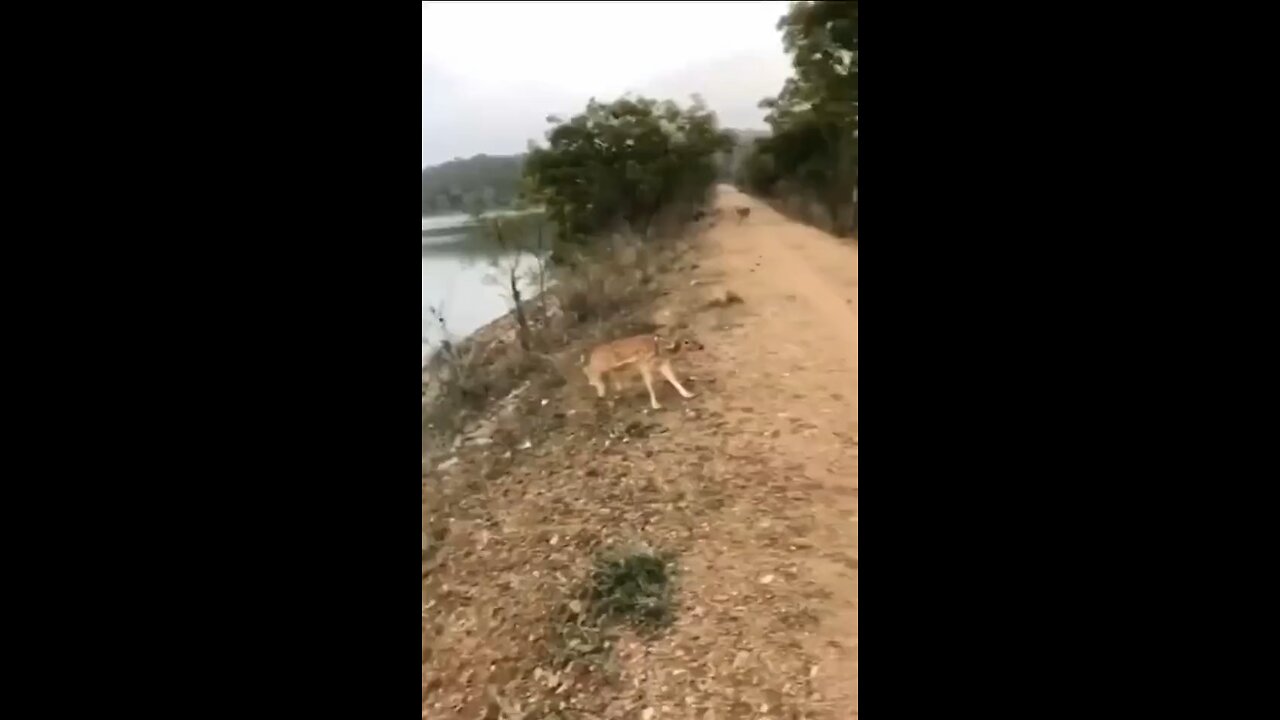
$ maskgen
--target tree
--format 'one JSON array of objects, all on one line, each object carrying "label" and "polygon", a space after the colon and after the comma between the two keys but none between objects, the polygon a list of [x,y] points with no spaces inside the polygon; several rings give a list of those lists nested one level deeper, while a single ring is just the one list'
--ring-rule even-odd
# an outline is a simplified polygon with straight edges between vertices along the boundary
[{"label": "tree", "polygon": [[658,213],[673,206],[703,204],[717,174],[716,155],[732,149],[732,136],[718,127],[717,119],[697,97],[686,110],[672,102],[626,96],[607,104],[591,99],[585,111],[566,121],[548,117],[555,126],[547,133],[548,147],[532,149],[526,159],[524,173],[529,186],[545,206],[548,219],[557,226],[561,240],[580,243],[623,222],[646,235]]},{"label": "tree", "polygon": [[492,266],[501,274],[495,281],[505,286],[511,300],[517,325],[517,337],[522,350],[529,351],[532,346],[532,335],[524,305],[524,300],[520,285],[525,251],[521,234],[524,217],[483,217],[481,207],[477,206],[472,211],[473,221],[495,246],[496,252],[491,261]]},{"label": "tree", "polygon": [[776,97],[763,99],[760,105],[770,111],[766,118],[772,129],[772,136],[757,142],[754,156],[743,163],[741,181],[754,191],[770,194],[799,191],[818,196],[829,209],[838,233],[856,232],[856,190],[858,182],[858,1],[793,2],[788,13],[778,21],[785,50],[791,55],[794,72]]}]

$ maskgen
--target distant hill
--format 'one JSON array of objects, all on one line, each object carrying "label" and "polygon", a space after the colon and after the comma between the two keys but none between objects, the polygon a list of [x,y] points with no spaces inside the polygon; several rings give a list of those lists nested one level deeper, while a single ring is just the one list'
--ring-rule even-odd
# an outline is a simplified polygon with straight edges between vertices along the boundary
[{"label": "distant hill", "polygon": [[422,215],[466,212],[477,204],[484,209],[496,209],[509,207],[516,196],[520,186],[524,155],[492,156],[480,154],[467,159],[458,159],[422,169]]}]

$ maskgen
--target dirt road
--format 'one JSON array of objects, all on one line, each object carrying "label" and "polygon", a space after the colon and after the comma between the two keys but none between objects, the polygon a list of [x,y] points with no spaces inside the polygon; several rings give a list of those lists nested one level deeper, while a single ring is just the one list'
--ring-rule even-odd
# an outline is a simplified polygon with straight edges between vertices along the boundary
[{"label": "dirt road", "polygon": [[[820,663],[813,685],[835,717],[854,717],[857,711],[858,587],[858,252],[855,245],[786,219],[766,205],[723,185],[716,200],[725,217],[704,236],[701,273],[710,297],[731,289],[745,300],[728,330],[715,334],[715,348],[709,355],[714,376],[720,379],[709,403],[721,404],[725,418],[742,438],[769,438],[768,450],[782,465],[798,471],[792,478],[804,490],[805,500],[790,507],[790,513],[812,513],[803,547],[784,556],[798,566],[794,575],[815,586],[806,607],[816,615],[817,623],[805,637],[806,650]],[[742,563],[766,573],[760,547],[724,547],[718,565]],[[733,208],[751,207],[750,217],[739,223]],[[741,452],[750,452],[752,443],[746,440]]]}]

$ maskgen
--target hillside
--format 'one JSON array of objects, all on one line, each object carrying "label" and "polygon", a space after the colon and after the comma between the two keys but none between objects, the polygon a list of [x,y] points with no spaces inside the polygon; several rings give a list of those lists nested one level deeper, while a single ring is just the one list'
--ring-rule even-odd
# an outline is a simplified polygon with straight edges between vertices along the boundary
[{"label": "hillside", "polygon": [[524,155],[492,156],[482,154],[465,159],[461,158],[422,169],[422,215],[464,212],[478,204],[486,210],[509,207],[519,191]]}]

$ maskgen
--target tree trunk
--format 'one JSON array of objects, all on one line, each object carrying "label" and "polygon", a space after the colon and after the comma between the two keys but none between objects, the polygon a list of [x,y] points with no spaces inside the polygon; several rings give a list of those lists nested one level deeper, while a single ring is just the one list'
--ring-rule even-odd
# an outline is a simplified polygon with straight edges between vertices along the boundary
[{"label": "tree trunk", "polygon": [[515,258],[509,270],[509,282],[518,328],[518,338],[521,348],[526,352],[531,349],[530,334],[527,318],[524,311],[523,302],[518,283],[519,262],[521,250],[518,245],[510,248],[503,234],[501,221],[495,221],[493,227],[494,236],[501,251],[505,252],[514,250]]},{"label": "tree trunk", "polygon": [[514,309],[518,326],[518,337],[522,350],[528,352],[531,348],[530,339],[531,335],[527,319],[523,308],[522,299],[518,285],[518,278],[516,268],[518,264],[513,266],[509,275],[510,287],[514,304]]},{"label": "tree trunk", "polygon": [[853,236],[856,240],[858,237],[858,211],[859,207],[858,200],[858,185],[855,183],[852,196],[853,200]]},{"label": "tree trunk", "polygon": [[830,125],[824,132],[824,137],[832,149],[833,160],[829,187],[823,188],[822,197],[831,217],[833,235],[844,237],[852,232],[854,210],[850,200],[853,190],[856,185],[856,164],[854,152],[854,138],[848,135],[843,127],[838,125]]},{"label": "tree trunk", "polygon": [[539,301],[543,327],[545,333],[550,324],[547,306],[545,278],[545,264],[546,260],[545,253],[543,235],[543,221],[538,219],[537,238],[537,259],[539,290]]},{"label": "tree trunk", "polygon": [[847,236],[852,234],[854,222],[853,218],[855,213],[853,198],[856,185],[856,162],[854,152],[854,138],[844,133],[843,128],[838,137],[837,152],[836,181],[834,190],[838,208],[836,219],[836,231],[839,236]]}]

